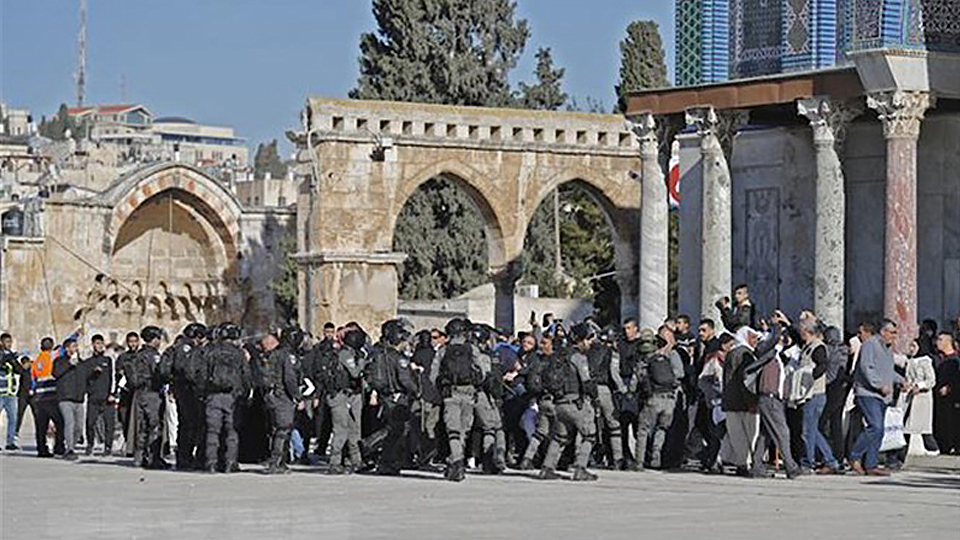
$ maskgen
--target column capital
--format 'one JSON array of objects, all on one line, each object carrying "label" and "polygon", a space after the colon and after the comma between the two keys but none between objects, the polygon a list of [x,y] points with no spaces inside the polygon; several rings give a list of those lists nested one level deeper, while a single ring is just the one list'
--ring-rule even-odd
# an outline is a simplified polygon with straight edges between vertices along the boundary
[{"label": "column capital", "polygon": [[846,127],[851,120],[862,114],[864,107],[860,100],[836,100],[823,97],[816,97],[797,100],[798,113],[807,118],[813,130],[813,136],[815,144],[832,144],[841,145],[845,135]]},{"label": "column capital", "polygon": [[685,120],[687,124],[695,127],[699,136],[704,137],[711,135],[716,136],[719,123],[719,119],[713,106],[698,106],[696,107],[690,107],[685,109]]},{"label": "column capital", "polygon": [[637,115],[629,117],[628,122],[631,130],[637,138],[640,144],[640,152],[642,156],[656,158],[658,154],[658,150],[657,123],[654,115],[648,112],[643,112]]},{"label": "column capital", "polygon": [[920,130],[920,125],[926,110],[935,105],[935,97],[927,91],[911,91],[898,90],[868,93],[867,98],[867,105],[876,111],[882,123],[885,138],[918,138]]}]

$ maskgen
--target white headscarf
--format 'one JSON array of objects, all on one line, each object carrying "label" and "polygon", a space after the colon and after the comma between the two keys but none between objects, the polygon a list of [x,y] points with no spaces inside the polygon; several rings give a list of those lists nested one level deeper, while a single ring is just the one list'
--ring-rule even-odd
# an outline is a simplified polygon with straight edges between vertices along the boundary
[{"label": "white headscarf", "polygon": [[745,325],[740,327],[736,332],[735,336],[738,346],[744,346],[753,352],[753,346],[749,342],[749,336],[755,336],[759,338],[760,333],[750,327]]}]

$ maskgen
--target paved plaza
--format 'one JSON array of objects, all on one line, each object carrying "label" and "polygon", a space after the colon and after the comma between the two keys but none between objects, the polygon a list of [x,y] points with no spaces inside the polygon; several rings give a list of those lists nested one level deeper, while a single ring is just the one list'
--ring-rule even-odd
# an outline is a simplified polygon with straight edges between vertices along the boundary
[{"label": "paved plaza", "polygon": [[132,469],[129,459],[83,458],[78,463],[7,453],[0,456],[0,538],[182,539],[187,538],[257,539],[286,538],[572,538],[761,539],[884,538],[960,539],[960,478],[957,458],[944,457],[925,461],[923,466],[887,478],[835,477],[759,480],[662,472],[632,473],[600,471],[599,483],[541,482],[514,471],[498,478],[470,475],[464,483],[451,484],[432,474],[407,472],[401,479],[370,476],[330,477],[309,469],[298,469],[286,476],[263,476],[257,466],[245,466],[242,473],[227,476]]}]

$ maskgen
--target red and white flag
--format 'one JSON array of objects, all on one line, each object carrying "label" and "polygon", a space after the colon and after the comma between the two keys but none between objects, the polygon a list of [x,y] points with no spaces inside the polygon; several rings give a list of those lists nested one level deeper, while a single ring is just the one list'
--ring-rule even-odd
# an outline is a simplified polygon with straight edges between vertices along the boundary
[{"label": "red and white flag", "polygon": [[668,167],[668,174],[667,183],[669,204],[670,208],[678,208],[680,204],[680,186],[679,155],[679,142],[675,140],[671,146],[671,154]]}]

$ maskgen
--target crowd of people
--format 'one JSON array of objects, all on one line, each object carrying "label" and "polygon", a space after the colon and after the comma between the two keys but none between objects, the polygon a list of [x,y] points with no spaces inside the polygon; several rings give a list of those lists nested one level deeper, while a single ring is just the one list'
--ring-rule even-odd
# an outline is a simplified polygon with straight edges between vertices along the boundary
[{"label": "crowd of people", "polygon": [[[805,474],[887,475],[899,468],[909,454],[960,453],[960,362],[957,345],[959,327],[938,331],[934,322],[925,320],[909,351],[894,350],[898,329],[893,321],[863,322],[847,341],[837,327],[825,327],[812,312],[802,312],[794,323],[779,309],[766,318],[758,316],[744,285],[717,302],[722,320],[701,319],[695,331],[688,316],[671,317],[658,328],[640,328],[635,318],[618,327],[600,328],[592,318],[573,324],[531,314],[530,329],[514,334],[456,317],[443,327],[416,331],[403,318],[384,322],[376,342],[355,322],[338,328],[328,322],[318,339],[293,326],[250,337],[236,324],[189,324],[166,348],[164,331],[152,325],[126,335],[125,349],[79,330],[59,344],[45,337],[36,356],[17,353],[11,335],[0,334],[0,399],[7,418],[6,451],[19,450],[18,434],[28,407],[35,422],[37,456],[78,460],[78,454],[110,456],[116,450],[143,468],[180,470],[232,473],[243,463],[261,464],[265,474],[287,473],[294,462],[334,474],[369,473],[391,475],[412,469],[443,473],[446,480],[463,481],[468,470],[497,475],[509,468],[533,471],[537,479],[554,480],[567,470],[574,481],[596,481],[594,470],[699,469],[705,473],[767,478],[781,470],[789,480]],[[902,443],[890,442],[889,407],[898,408]],[[89,356],[81,359],[80,342],[89,342]]]}]

